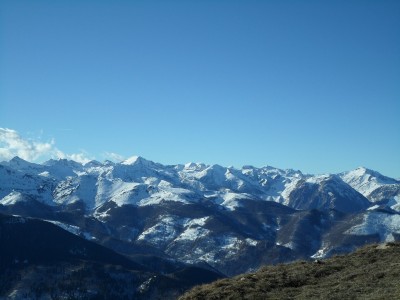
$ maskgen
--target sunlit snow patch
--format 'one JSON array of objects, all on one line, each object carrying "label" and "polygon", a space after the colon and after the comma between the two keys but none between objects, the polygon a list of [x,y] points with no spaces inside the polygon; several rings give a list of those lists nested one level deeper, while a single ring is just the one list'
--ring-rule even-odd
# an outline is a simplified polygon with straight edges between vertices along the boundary
[{"label": "sunlit snow patch", "polygon": [[323,244],[321,248],[313,255],[312,254],[311,258],[316,259],[325,258],[329,250],[329,247],[327,245]]},{"label": "sunlit snow patch", "polygon": [[193,241],[200,238],[207,236],[210,232],[210,230],[200,227],[190,227],[186,229],[185,230],[185,231],[180,234],[178,238],[175,239],[175,241],[186,240],[191,240]]},{"label": "sunlit snow patch", "polygon": [[137,240],[140,241],[145,241],[152,244],[159,246],[169,242],[176,238],[179,234],[179,228],[180,220],[174,218],[170,216],[161,217],[159,222],[153,226],[148,228],[140,234]]},{"label": "sunlit snow patch", "polygon": [[0,204],[5,205],[13,205],[19,202],[25,202],[27,201],[26,197],[19,192],[14,191],[12,192],[0,200]]},{"label": "sunlit snow patch", "polygon": [[398,212],[400,212],[400,196],[394,196],[388,203],[387,205],[392,209]]},{"label": "sunlit snow patch", "polygon": [[379,234],[381,241],[393,241],[394,239],[392,233],[396,233],[400,234],[400,215],[394,214],[390,214],[373,211],[374,212],[364,214],[363,221],[361,224],[354,226],[345,232],[346,234],[355,235],[366,235]]},{"label": "sunlit snow patch", "polygon": [[51,220],[44,220],[46,221],[60,227],[65,230],[75,235],[83,237],[88,240],[95,240],[97,239],[87,232],[83,232],[78,226],[68,224],[57,221]]},{"label": "sunlit snow patch", "polygon": [[163,201],[170,201],[179,202],[187,204],[198,201],[199,197],[197,197],[195,193],[189,190],[181,188],[176,188],[164,186],[161,186],[152,194],[148,197],[142,199],[138,204],[140,206],[152,205],[159,204]]},{"label": "sunlit snow patch", "polygon": [[235,193],[228,190],[226,191],[220,192],[218,196],[221,200],[219,201],[221,206],[222,206],[231,211],[235,210],[237,208],[242,206],[241,201],[245,199],[254,200],[254,199],[255,198],[248,194],[242,193]]}]

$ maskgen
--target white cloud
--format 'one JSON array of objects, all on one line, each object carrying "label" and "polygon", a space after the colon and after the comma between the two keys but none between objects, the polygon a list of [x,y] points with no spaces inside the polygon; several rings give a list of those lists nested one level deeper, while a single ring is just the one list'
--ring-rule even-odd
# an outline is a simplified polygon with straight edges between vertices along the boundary
[{"label": "white cloud", "polygon": [[82,151],[81,153],[71,154],[66,154],[54,146],[56,141],[52,140],[49,142],[43,142],[30,139],[25,139],[20,136],[18,132],[12,129],[4,128],[0,128],[0,161],[5,160],[9,160],[16,156],[28,161],[34,161],[43,160],[51,158],[60,158],[71,159],[81,163],[86,163],[91,160],[88,156],[86,152]]},{"label": "white cloud", "polygon": [[5,159],[7,160],[13,158],[14,156],[18,156],[23,159],[30,161],[34,161],[52,151],[54,147],[54,141],[48,142],[43,143],[30,140],[25,140],[19,135],[17,131],[11,129],[5,128],[0,128],[0,158],[4,160]]},{"label": "white cloud", "polygon": [[57,158],[64,159],[73,160],[82,164],[85,164],[94,159],[93,157],[88,157],[88,154],[84,151],[80,152],[82,153],[77,153],[68,155],[56,148],[54,150],[55,155],[51,156]]},{"label": "white cloud", "polygon": [[94,159],[92,158],[88,158],[86,153],[81,153],[83,152],[69,155],[66,156],[70,159],[80,163],[85,164]]},{"label": "white cloud", "polygon": [[111,160],[111,161],[120,162],[126,159],[125,158],[125,157],[116,153],[110,152],[105,152],[104,155],[105,158]]}]

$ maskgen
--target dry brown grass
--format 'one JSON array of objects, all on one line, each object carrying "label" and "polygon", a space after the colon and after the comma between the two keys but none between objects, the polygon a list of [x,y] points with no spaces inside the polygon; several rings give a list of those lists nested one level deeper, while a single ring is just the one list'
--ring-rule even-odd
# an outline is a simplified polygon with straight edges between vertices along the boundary
[{"label": "dry brown grass", "polygon": [[388,243],[384,247],[376,245],[368,246],[348,255],[332,257],[319,263],[299,261],[292,263],[265,267],[254,273],[237,276],[233,278],[220,280],[210,284],[196,287],[182,296],[180,300],[197,299],[400,299],[400,243]]}]

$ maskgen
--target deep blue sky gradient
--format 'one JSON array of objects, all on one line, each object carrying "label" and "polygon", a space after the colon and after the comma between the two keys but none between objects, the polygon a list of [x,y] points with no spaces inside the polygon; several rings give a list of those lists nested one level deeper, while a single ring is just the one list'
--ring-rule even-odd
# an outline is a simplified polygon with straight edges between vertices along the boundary
[{"label": "deep blue sky gradient", "polygon": [[400,178],[400,1],[131,1],[2,1],[0,5],[0,127],[11,128],[26,136],[40,135],[43,141],[55,139],[57,147],[68,153],[84,151],[102,161],[105,151],[118,153],[126,157],[135,154],[166,164],[198,161],[239,167],[246,164],[292,168],[311,173],[337,172],[364,166],[375,169],[389,176]]}]

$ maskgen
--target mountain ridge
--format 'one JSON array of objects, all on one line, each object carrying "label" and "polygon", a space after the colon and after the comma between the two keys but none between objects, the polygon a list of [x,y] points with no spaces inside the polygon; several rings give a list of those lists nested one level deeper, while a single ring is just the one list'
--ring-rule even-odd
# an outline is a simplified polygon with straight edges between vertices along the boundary
[{"label": "mountain ridge", "polygon": [[198,163],[163,165],[138,157],[133,157],[121,163],[91,161],[83,165],[74,161],[62,160],[52,160],[40,165],[17,159],[0,163],[0,212],[44,219],[84,237],[88,234],[98,243],[126,255],[149,253],[187,263],[208,265],[227,275],[232,275],[258,268],[262,264],[271,264],[297,259],[310,259],[314,257],[325,257],[351,251],[367,243],[398,240],[400,233],[400,182],[364,168],[336,174],[315,175],[305,174],[297,170],[282,170],[270,166],[259,168],[244,165],[241,169]]},{"label": "mountain ridge", "polygon": [[[226,168],[216,164],[210,165],[199,163],[191,163],[165,166],[145,159],[139,156],[134,156],[120,163],[114,163],[93,161],[83,164],[71,160],[63,159],[46,161],[42,164],[30,163],[16,156],[8,162],[2,162],[1,165],[22,171],[28,174],[34,174],[59,180],[82,175],[92,175],[97,174],[106,177],[117,177],[123,181],[150,184],[150,182],[143,182],[143,177],[154,178],[160,175],[167,178],[165,182],[186,187],[189,185],[191,189],[212,190],[224,188],[246,194],[262,194],[263,200],[274,201],[288,205],[290,193],[293,188],[290,183],[295,185],[299,178],[311,183],[319,178],[323,178],[335,176],[364,196],[371,202],[382,200],[370,195],[383,185],[398,185],[400,181],[384,176],[377,172],[363,167],[357,169],[336,174],[326,174],[320,175],[304,174],[300,171],[291,169],[284,170],[268,166],[259,168],[248,166],[244,166],[240,169],[230,167]],[[284,181],[275,180],[284,177]]]}]

